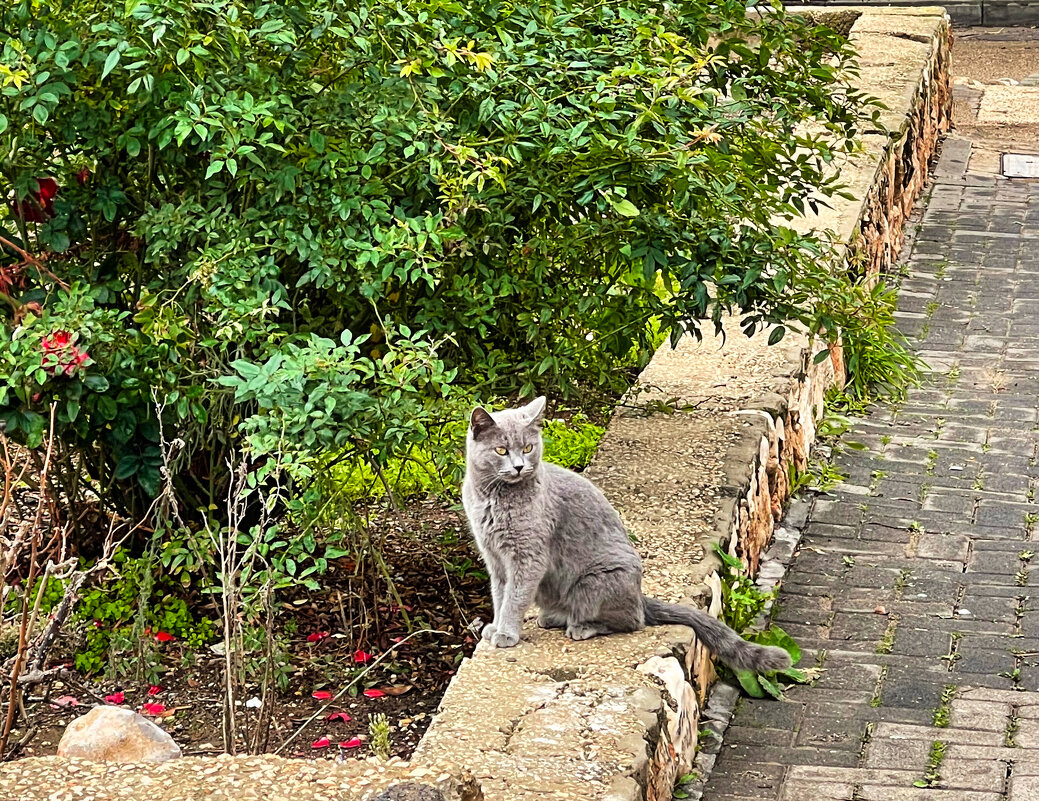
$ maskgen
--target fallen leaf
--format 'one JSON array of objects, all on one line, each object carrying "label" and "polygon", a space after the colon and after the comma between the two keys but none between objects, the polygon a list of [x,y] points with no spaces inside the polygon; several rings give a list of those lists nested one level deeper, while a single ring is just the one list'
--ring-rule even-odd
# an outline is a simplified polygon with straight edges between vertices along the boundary
[{"label": "fallen leaf", "polygon": [[312,696],[315,700],[324,701],[331,699],[332,693],[328,691],[320,690],[322,691],[313,691]]},{"label": "fallen leaf", "polygon": [[363,695],[369,698],[377,698],[382,697],[387,694],[381,690],[375,689],[367,689],[363,691]]},{"label": "fallen leaf", "polygon": [[119,705],[123,704],[125,700],[125,695],[121,690],[112,694],[105,696],[104,699],[106,702],[114,704]]},{"label": "fallen leaf", "polygon": [[352,719],[350,715],[342,711],[334,712],[327,717],[326,719],[330,721],[338,720],[342,720],[344,722],[348,722]]},{"label": "fallen leaf", "polygon": [[158,642],[162,643],[169,642],[177,638],[172,635],[164,631],[160,631],[155,634],[155,638]]},{"label": "fallen leaf", "polygon": [[144,703],[141,708],[141,713],[146,715],[157,716],[161,716],[165,711],[165,706],[160,703]]},{"label": "fallen leaf", "polygon": [[75,707],[79,705],[78,699],[72,696],[67,695],[51,700],[50,705],[55,708],[60,708]]},{"label": "fallen leaf", "polygon": [[340,748],[349,749],[356,748],[361,746],[362,742],[359,737],[355,737],[347,741],[343,741],[338,743]]},{"label": "fallen leaf", "polygon": [[397,685],[385,687],[383,691],[386,695],[395,696],[403,695],[413,689],[413,685]]},{"label": "fallen leaf", "polygon": [[373,655],[358,648],[353,655],[354,662],[363,664],[369,662],[374,658]]},{"label": "fallen leaf", "polygon": [[329,747],[331,743],[330,739],[326,736],[317,740],[312,743],[312,749],[320,749]]},{"label": "fallen leaf", "polygon": [[319,642],[330,636],[328,632],[316,631],[307,636],[307,642],[314,643]]}]

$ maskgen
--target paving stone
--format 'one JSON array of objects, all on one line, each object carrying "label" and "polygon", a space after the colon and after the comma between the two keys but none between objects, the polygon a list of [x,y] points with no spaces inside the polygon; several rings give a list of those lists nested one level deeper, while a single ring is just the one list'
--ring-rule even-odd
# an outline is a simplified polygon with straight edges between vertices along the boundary
[{"label": "paving stone", "polygon": [[1010,704],[988,701],[970,701],[957,698],[952,701],[950,712],[950,726],[952,727],[991,731],[1002,733],[1006,731],[1007,721],[1012,708]]},{"label": "paving stone", "polygon": [[782,789],[780,796],[780,801],[846,801],[854,796],[855,786],[851,784],[805,782],[788,780]]},{"label": "paving stone", "polygon": [[1010,779],[1008,801],[1033,801],[1039,797],[1039,777],[1031,776],[1015,776]]},{"label": "paving stone", "polygon": [[896,770],[914,771],[921,776],[927,764],[931,740],[910,740],[900,739],[896,740],[875,738],[868,745],[866,758],[864,763],[866,767]]},{"label": "paving stone", "polygon": [[1006,770],[1006,764],[997,761],[974,759],[951,759],[942,763],[941,770],[941,786],[951,789],[963,789],[980,791],[997,792],[1001,791],[1005,780]]},{"label": "paving stone", "polygon": [[856,751],[860,749],[867,725],[865,721],[844,717],[813,717],[805,720],[797,734],[795,743],[800,746],[809,746],[847,749]]}]

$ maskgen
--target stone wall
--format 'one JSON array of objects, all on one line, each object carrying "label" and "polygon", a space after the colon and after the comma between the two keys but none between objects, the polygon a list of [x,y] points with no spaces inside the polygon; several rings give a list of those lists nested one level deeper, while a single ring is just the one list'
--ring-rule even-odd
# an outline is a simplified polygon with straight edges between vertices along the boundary
[{"label": "stone wall", "polygon": [[[716,545],[739,557],[755,572],[788,497],[788,469],[806,466],[827,386],[843,380],[840,352],[816,364],[814,347],[804,340],[768,348],[766,332],[747,340],[734,324],[729,336],[661,348],[640,378],[639,393],[616,414],[587,473],[619,509],[644,558],[646,592],[670,600],[699,604],[719,615],[721,596]],[[460,668],[412,764],[458,764],[473,771],[488,800],[587,799],[669,801],[675,779],[692,766],[704,701],[715,675],[711,657],[687,628],[673,626],[573,643],[556,631],[540,631],[528,620],[521,645],[497,651],[482,645]],[[949,22],[942,9],[920,8],[907,11],[865,10],[850,29],[862,63],[861,89],[887,103],[882,118],[891,135],[866,135],[862,158],[840,166],[854,198],[797,222],[802,229],[832,230],[846,246],[849,259],[872,275],[891,265],[902,240],[902,229],[949,119]]]},{"label": "stone wall", "polygon": [[[956,28],[971,26],[1032,26],[1039,25],[1039,0],[950,0],[943,5]],[[896,7],[910,9],[928,6],[934,0],[860,0],[854,5],[869,9]],[[806,0],[812,7],[825,8],[831,6],[848,6],[847,0]]]}]

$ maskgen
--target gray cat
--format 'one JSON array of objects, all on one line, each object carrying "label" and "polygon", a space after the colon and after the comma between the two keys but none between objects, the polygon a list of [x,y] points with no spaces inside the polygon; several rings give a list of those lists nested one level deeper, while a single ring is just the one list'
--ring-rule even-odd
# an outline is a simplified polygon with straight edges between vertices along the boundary
[{"label": "gray cat", "polygon": [[728,666],[764,673],[790,667],[790,658],[784,649],[750,644],[719,620],[695,608],[662,602],[641,594],[641,561],[616,510],[590,481],[573,472],[542,460],[541,423],[546,399],[542,397],[523,407],[490,414],[481,407],[472,412],[467,439],[467,468],[462,490],[464,509],[489,572],[495,620],[483,628],[482,636],[497,647],[511,647],[519,643],[522,620],[532,602],[540,606],[539,627],[564,628],[571,639],[582,640],[598,635],[642,630],[646,625],[681,624],[692,627],[699,639]]}]

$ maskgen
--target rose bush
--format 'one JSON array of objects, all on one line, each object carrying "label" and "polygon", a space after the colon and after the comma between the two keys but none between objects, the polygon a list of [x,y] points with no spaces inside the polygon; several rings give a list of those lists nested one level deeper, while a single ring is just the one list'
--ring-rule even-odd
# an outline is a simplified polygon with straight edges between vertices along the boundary
[{"label": "rose bush", "polygon": [[184,507],[212,515],[227,488],[227,452],[245,443],[256,453],[303,451],[379,464],[408,453],[473,398],[548,389],[562,395],[620,388],[651,351],[659,331],[672,338],[738,309],[749,331],[768,321],[837,329],[870,311],[824,257],[825,244],[794,233],[782,221],[840,189],[825,166],[853,144],[863,99],[851,87],[853,56],[841,36],[772,5],[750,15],[742,1],[554,0],[535,4],[365,0],[348,8],[328,0],[283,5],[255,0],[130,0],[120,3],[14,1],[0,10],[0,186],[7,200],[0,210],[0,418],[9,433],[31,446],[41,443],[48,407],[55,401],[65,451],[61,481],[89,489],[114,509],[140,514],[159,490],[164,459]]}]

